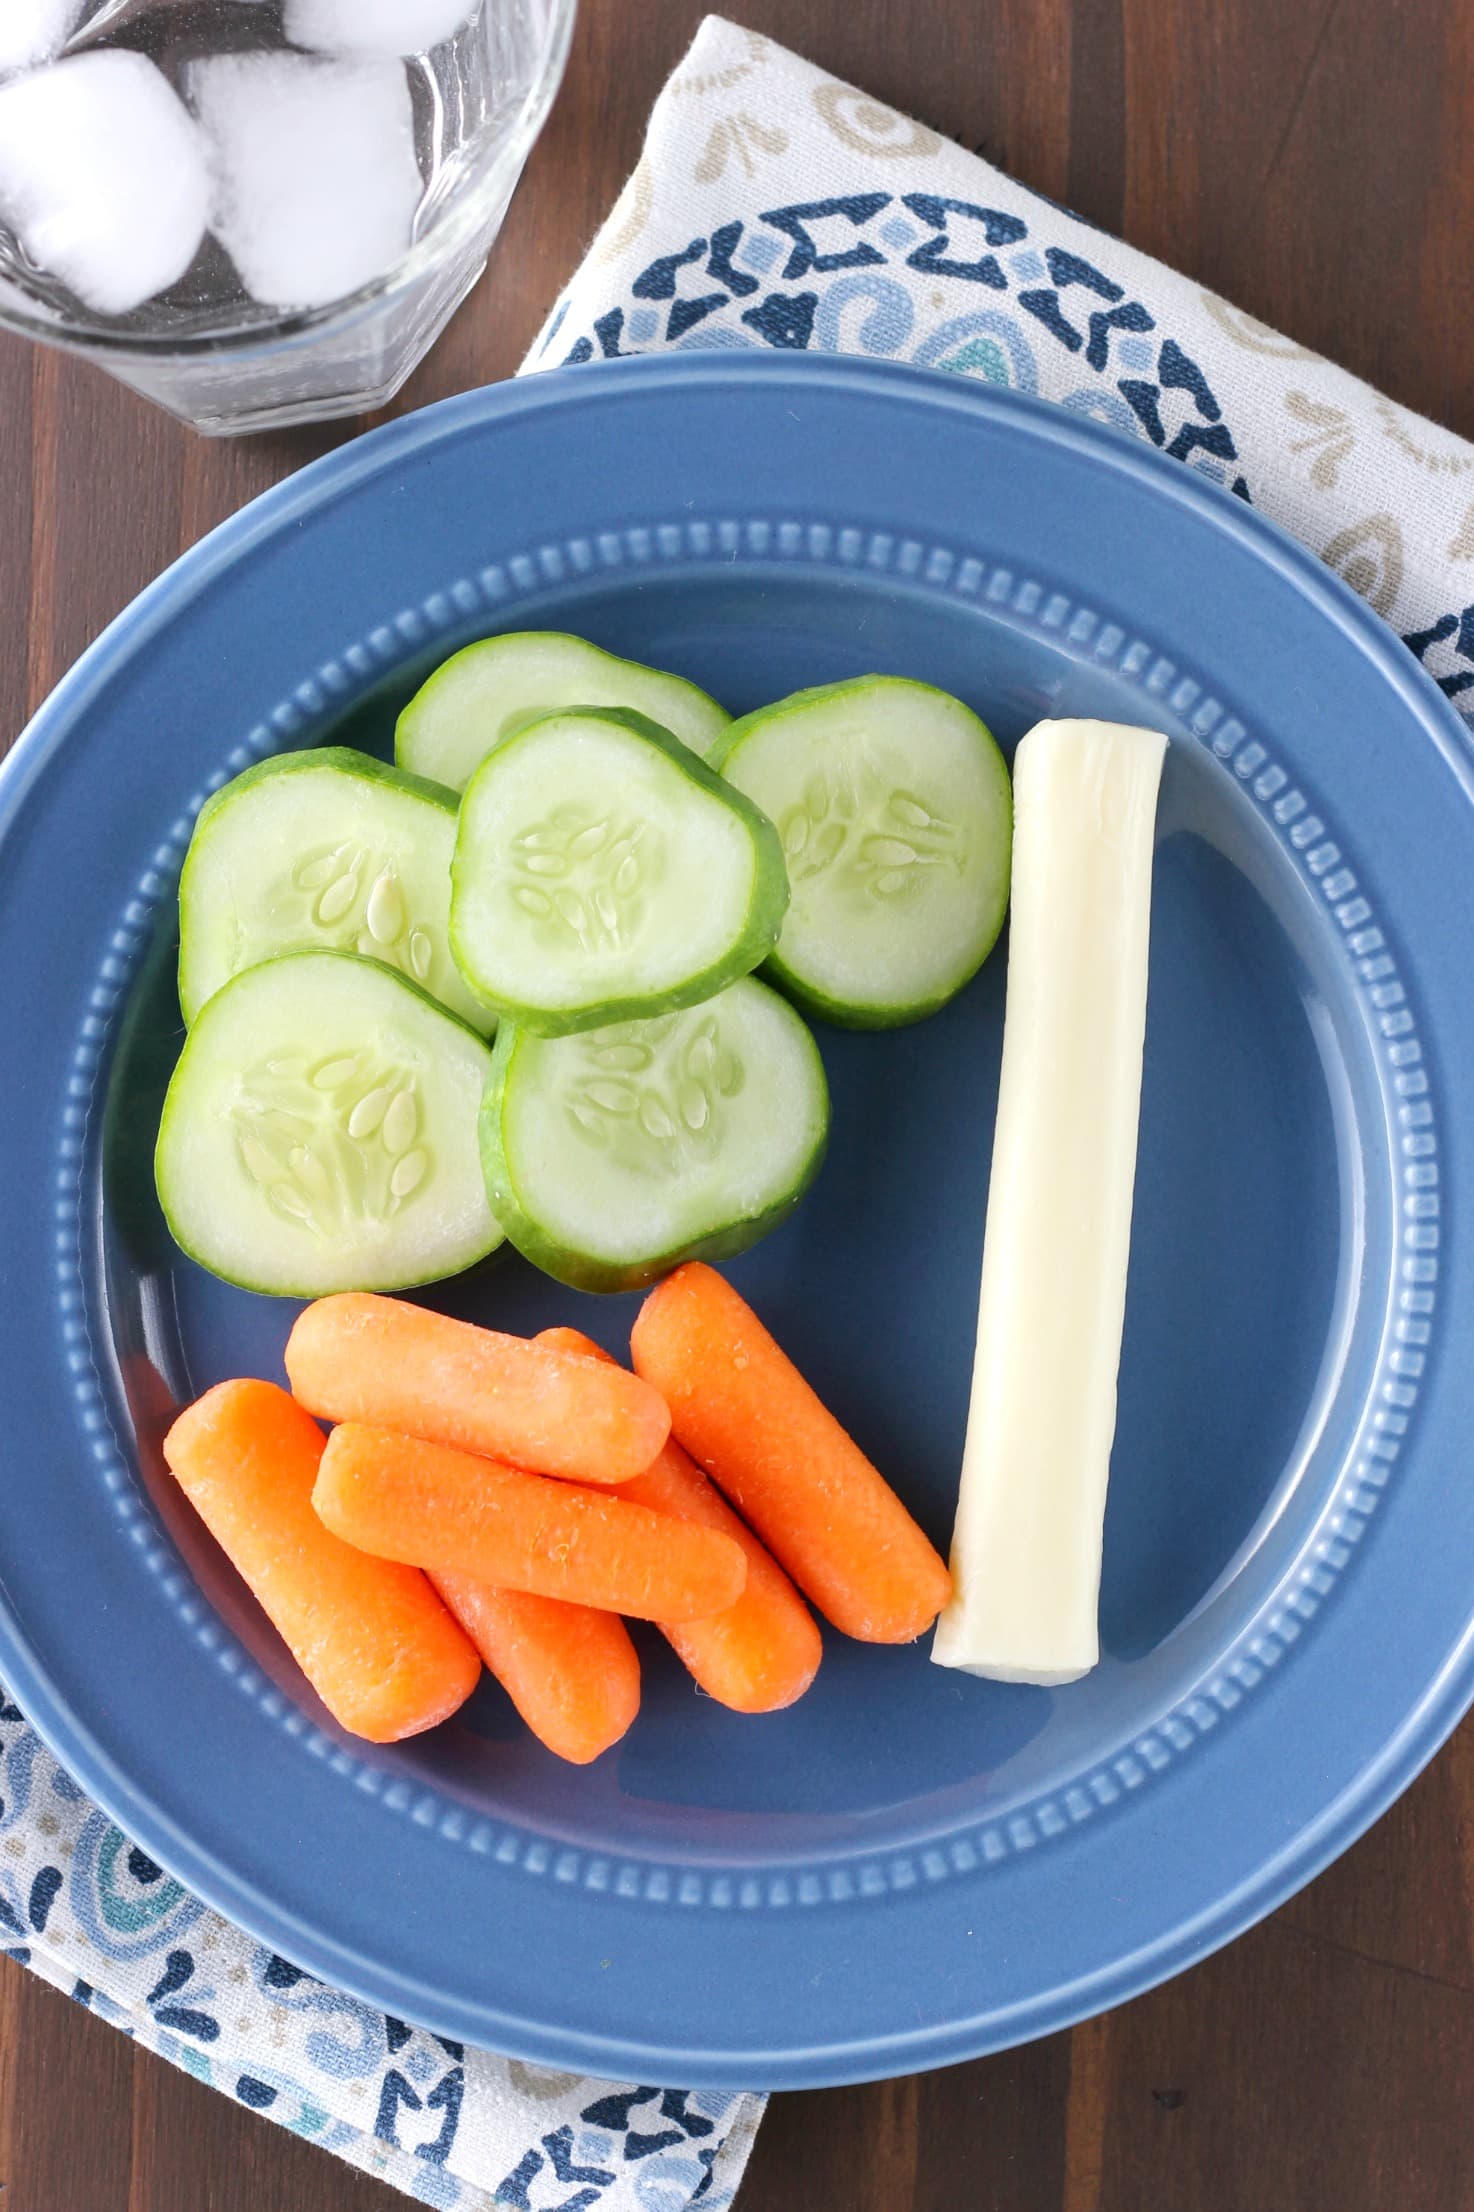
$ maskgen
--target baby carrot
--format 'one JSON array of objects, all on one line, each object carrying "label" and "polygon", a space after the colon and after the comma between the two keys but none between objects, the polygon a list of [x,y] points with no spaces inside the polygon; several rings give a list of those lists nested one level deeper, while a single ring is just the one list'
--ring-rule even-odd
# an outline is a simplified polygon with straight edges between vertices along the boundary
[{"label": "baby carrot", "polygon": [[[662,1632],[702,1689],[735,1711],[755,1713],[779,1710],[795,1702],[811,1684],[823,1653],[818,1627],[792,1583],[673,1437],[649,1469],[621,1489],[620,1497],[693,1523],[722,1530],[741,1546],[748,1560],[747,1584],[737,1601],[723,1612],[699,1621],[660,1624]],[[575,1329],[559,1328],[543,1331],[535,1341],[608,1362],[612,1356]]]},{"label": "baby carrot", "polygon": [[237,1380],[218,1384],[177,1418],[164,1440],[164,1456],[185,1494],[279,1631],[322,1702],[345,1729],[376,1742],[392,1742],[434,1726],[460,1707],[482,1671],[476,1651],[421,1572],[364,1555],[327,1530],[312,1509],[312,1493],[325,1443],[320,1429],[285,1392],[265,1381]]},{"label": "baby carrot", "polygon": [[651,1463],[670,1430],[667,1410],[651,1388],[619,1369],[590,1371],[589,1363],[401,1301],[371,1294],[337,1294],[307,1306],[292,1329],[284,1359],[294,1394],[310,1411],[330,1420],[361,1422],[478,1453],[530,1470],[596,1484],[620,1484]]},{"label": "baby carrot", "polygon": [[554,1755],[576,1764],[589,1763],[625,1735],[639,1708],[640,1670],[637,1653],[622,1620],[616,1614],[520,1591],[498,1589],[464,1574],[440,1573],[430,1579],[534,1734]]},{"label": "baby carrot", "polygon": [[825,1407],[736,1291],[709,1266],[688,1262],[649,1294],[633,1326],[632,1351],[636,1369],[666,1397],[678,1439],[732,1500],[803,1591],[836,1627],[861,1640],[888,1643],[913,1640],[933,1621],[951,1591],[947,1567],[895,1494]]},{"label": "baby carrot", "polygon": [[607,1494],[519,1471],[460,1450],[346,1422],[335,1429],[323,1454],[312,1503],[330,1530],[364,1551],[442,1572],[462,1573],[502,1589],[521,1590],[643,1618],[685,1620],[720,1611],[734,1602],[746,1579],[746,1561],[738,1545],[719,1531],[696,1528]]}]

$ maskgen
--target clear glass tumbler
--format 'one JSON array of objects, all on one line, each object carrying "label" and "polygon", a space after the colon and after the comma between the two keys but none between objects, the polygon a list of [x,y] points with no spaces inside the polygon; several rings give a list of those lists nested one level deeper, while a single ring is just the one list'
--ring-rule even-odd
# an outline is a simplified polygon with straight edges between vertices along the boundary
[{"label": "clear glass tumbler", "polygon": [[84,356],[203,432],[228,434],[357,413],[385,403],[423,357],[478,276],[564,70],[576,0],[0,0],[0,324]]}]

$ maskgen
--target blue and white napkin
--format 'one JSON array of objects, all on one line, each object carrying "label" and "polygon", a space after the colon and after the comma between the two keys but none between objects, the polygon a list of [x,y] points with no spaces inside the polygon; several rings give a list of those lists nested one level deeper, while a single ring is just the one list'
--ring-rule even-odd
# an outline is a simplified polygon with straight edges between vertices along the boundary
[{"label": "blue and white napkin", "polygon": [[1213,294],[1022,187],[988,164],[756,34],[711,16],[654,107],[642,158],[524,366],[532,368],[670,347],[777,348],[901,358],[1035,394],[1150,441],[1270,515],[1340,573],[1399,634],[1459,709],[1474,717],[1474,449]]},{"label": "blue and white napkin", "polygon": [[432,2035],[322,1984],[209,1910],[147,1857],[78,1789],[0,1690],[0,1948],[106,2019],[205,2082],[443,2212],[684,2212],[698,2201],[703,2212],[729,2207],[763,2110],[761,2097],[608,2083],[518,2063]]},{"label": "blue and white napkin", "polygon": [[[1474,715],[1474,449],[1213,295],[1014,183],[989,165],[754,34],[712,17],[655,106],[642,159],[525,365],[529,369],[676,346],[845,351],[903,358],[1033,393],[1147,439],[1275,518],[1342,574],[1397,631],[1461,711]],[[443,2040],[320,1984],[210,1912],[144,1855],[79,1791],[0,1692],[0,1947],[197,2077],[431,2205],[458,2211],[719,2212],[731,2202],[762,2113],[761,2098],[610,2084],[528,2066]]]}]

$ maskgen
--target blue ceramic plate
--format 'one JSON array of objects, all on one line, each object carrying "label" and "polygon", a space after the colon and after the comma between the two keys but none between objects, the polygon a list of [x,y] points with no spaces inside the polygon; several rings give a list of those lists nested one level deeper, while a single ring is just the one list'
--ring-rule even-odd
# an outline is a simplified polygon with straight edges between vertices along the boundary
[{"label": "blue ceramic plate", "polygon": [[[1435,1749],[1474,1691],[1474,1246],[1459,1212],[1474,1106],[1467,916],[1474,871],[1474,768],[1462,728],[1403,649],[1330,574],[1231,498],[1117,434],[963,381],[864,363],[691,355],[535,379],[457,400],[367,437],[254,504],[149,590],[69,676],[19,748],[0,787],[0,1256],[8,1311],[0,1410],[0,1673],[84,1785],[170,1870],[290,1958],[399,2014],[527,2058],[641,2080],[788,2086],[902,2072],[1021,2040],[1131,1995],[1244,1928],[1358,1835]],[[387,751],[397,705],[452,647],[500,627],[559,626],[698,679],[738,712],[801,685],[887,669],[960,692],[1010,745],[1041,714],[1149,720],[1173,737],[1162,802],[1136,1227],[1104,1572],[1101,1669],[1062,1692],[983,1685],[930,1666],[927,1651],[829,1642],[816,1689],[789,1715],[742,1720],[701,1697],[651,1638],[644,1710],[626,1742],[588,1771],[543,1755],[493,1686],[429,1739],[377,1752],[336,1732],[162,1472],[159,1439],[176,1404],[228,1373],[276,1374],[293,1307],[229,1291],[179,1259],[162,1228],[149,1171],[159,1100],[181,1036],[172,983],[175,876],[203,796],[259,755],[327,737]],[[836,1106],[831,1157],[799,1214],[732,1273],[942,1545],[947,1540],[963,1427],[1003,1004],[1001,955],[943,1016],[893,1036],[822,1035]],[[517,1331],[570,1321],[622,1345],[634,1302],[575,1297],[511,1258],[436,1294],[448,1309]]]}]

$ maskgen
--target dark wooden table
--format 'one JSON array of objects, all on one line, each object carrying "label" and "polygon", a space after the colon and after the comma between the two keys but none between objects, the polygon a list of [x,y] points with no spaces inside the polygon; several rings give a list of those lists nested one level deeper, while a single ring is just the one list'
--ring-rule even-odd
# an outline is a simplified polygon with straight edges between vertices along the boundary
[{"label": "dark wooden table", "polygon": [[[775,2099],[748,2172],[743,2212],[1290,2212],[1466,2212],[1474,2198],[1474,1722],[1365,1841],[1302,1896],[1216,1959],[1120,2012],[1013,2054],[894,2084]],[[931,124],[1466,435],[1474,435],[1474,146],[1466,123],[1474,60],[1472,0],[744,0],[741,18]],[[169,560],[246,500],[337,440],[325,431],[222,444],[198,440],[85,367],[0,339],[0,744],[9,740],[88,641]],[[158,2061],[7,1962],[0,1961],[0,2196],[9,2212],[384,2212],[403,2200]],[[702,15],[700,0],[586,0],[566,85],[484,281],[394,411],[509,374],[636,157],[646,111]]]}]

